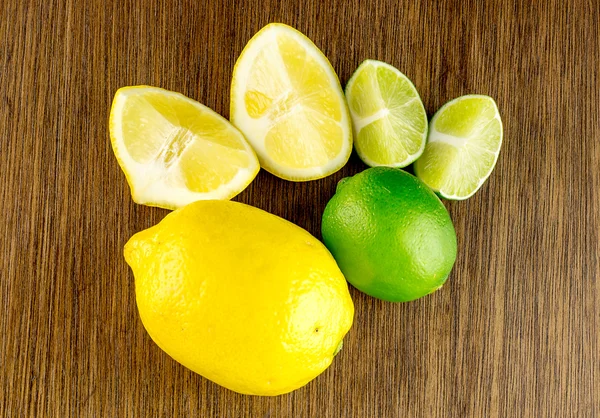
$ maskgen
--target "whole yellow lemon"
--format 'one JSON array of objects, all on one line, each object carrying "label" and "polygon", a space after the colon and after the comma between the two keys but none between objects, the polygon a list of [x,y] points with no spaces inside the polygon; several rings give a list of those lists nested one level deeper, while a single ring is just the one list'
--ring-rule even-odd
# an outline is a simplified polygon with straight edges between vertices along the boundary
[{"label": "whole yellow lemon", "polygon": [[227,201],[198,201],[169,214],[157,225],[133,236],[124,248],[125,258],[134,272],[137,303],[143,324],[158,346],[183,365],[216,383],[239,393],[259,395],[278,395],[297,389],[312,380],[330,365],[353,321],[354,308],[345,279],[328,250],[308,232],[285,220],[248,205]]}]

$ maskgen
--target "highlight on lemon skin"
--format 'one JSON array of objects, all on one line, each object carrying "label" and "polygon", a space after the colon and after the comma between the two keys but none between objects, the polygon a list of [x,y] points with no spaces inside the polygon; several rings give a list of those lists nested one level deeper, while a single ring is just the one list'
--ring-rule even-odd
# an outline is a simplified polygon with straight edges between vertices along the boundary
[{"label": "highlight on lemon skin", "polygon": [[111,109],[109,124],[111,142],[114,153],[127,179],[133,199],[136,203],[172,209],[176,209],[197,200],[218,199],[230,199],[245,189],[259,172],[259,165],[256,155],[241,133],[224,118],[209,108],[181,94],[152,86],[132,86],[121,88],[116,92]]},{"label": "highlight on lemon skin", "polygon": [[350,116],[339,80],[329,61],[313,42],[300,32],[284,24],[273,23],[264,27],[249,41],[235,64],[232,81],[230,118],[232,122],[246,137],[256,151],[262,167],[273,174],[286,180],[304,181],[322,178],[335,172],[345,165],[352,151],[352,133]]}]

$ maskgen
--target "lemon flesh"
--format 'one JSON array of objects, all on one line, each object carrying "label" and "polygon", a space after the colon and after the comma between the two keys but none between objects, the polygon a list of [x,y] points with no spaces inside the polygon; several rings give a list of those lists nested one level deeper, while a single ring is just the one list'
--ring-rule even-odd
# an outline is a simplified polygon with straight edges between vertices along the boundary
[{"label": "lemon flesh", "polygon": [[338,170],[348,161],[352,148],[351,121],[340,83],[330,63],[320,50],[304,35],[291,27],[281,24],[268,24],[248,42],[237,61],[233,73],[231,92],[231,109],[230,114],[232,123],[242,131],[257,153],[261,166],[275,175],[288,180],[301,181],[322,178]]},{"label": "lemon flesh", "polygon": [[360,158],[369,166],[381,166],[404,167],[416,160],[422,153],[425,147],[428,125],[426,112],[416,89],[410,80],[396,68],[383,62],[374,60],[366,60],[359,67],[348,82],[345,90],[353,123],[354,133],[354,144]]},{"label": "lemon flesh", "polygon": [[415,173],[424,183],[447,199],[461,200],[472,196],[483,184],[490,175],[497,161],[503,138],[503,127],[496,103],[491,97],[482,95],[466,95],[455,99],[447,103],[436,113],[431,121],[427,145],[423,154],[415,163]]},{"label": "lemon flesh", "polygon": [[114,153],[129,182],[133,199],[136,203],[175,209],[197,200],[210,199],[229,199],[243,190],[258,173],[259,163],[253,151],[241,133],[225,119],[207,107],[178,93],[147,86],[123,87],[116,92],[110,114],[110,135]]},{"label": "lemon flesh", "polygon": [[158,225],[134,235],[125,246],[125,259],[134,271],[137,303],[142,322],[153,340],[173,358],[188,368],[225,387],[240,393],[259,395],[276,395],[292,391],[306,384],[326,369],[341,346],[341,341],[352,325],[354,308],[345,279],[328,250],[308,232],[289,222],[256,208],[232,201],[198,201],[168,215]]}]

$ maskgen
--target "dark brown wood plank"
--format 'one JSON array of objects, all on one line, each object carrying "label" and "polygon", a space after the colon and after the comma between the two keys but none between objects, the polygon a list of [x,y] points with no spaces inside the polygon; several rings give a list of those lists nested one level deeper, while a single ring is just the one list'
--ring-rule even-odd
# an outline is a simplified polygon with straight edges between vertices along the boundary
[{"label": "dark brown wood plank", "polygon": [[[600,246],[600,99],[600,8],[595,1],[555,0],[544,2],[453,0],[400,2],[386,1],[308,2],[248,1],[242,6],[233,1],[28,1],[6,0],[0,3],[0,212],[5,216],[0,226],[0,416],[155,417],[193,416],[258,417],[523,417],[600,417]],[[482,190],[467,202],[446,202],[455,223],[459,244],[457,264],[447,285],[429,297],[406,305],[380,302],[351,289],[356,308],[355,324],[333,366],[309,385],[288,395],[271,398],[241,396],[218,386],[175,363],[150,340],[137,316],[132,275],[122,257],[122,245],[135,232],[157,223],[168,211],[135,205],[110,148],[107,126],[110,103],[117,87],[144,83],[179,91],[228,116],[230,78],[235,60],[250,37],[265,24],[275,21],[287,23],[307,34],[329,57],[343,84],[363,59],[376,58],[395,65],[415,82],[429,114],[454,97],[474,92],[496,97],[504,122],[505,140],[497,168]],[[320,238],[320,216],[339,179],[366,168],[354,155],[348,165],[331,177],[307,183],[288,183],[263,172],[238,199],[293,221]]]}]

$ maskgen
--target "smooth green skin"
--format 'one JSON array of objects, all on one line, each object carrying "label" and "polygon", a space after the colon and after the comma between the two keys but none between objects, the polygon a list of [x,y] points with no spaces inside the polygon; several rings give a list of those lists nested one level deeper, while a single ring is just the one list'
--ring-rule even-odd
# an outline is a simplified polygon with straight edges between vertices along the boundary
[{"label": "smooth green skin", "polygon": [[371,296],[391,302],[404,302],[414,300],[431,293],[441,287],[446,280],[455,262],[457,249],[456,234],[449,214],[440,200],[427,186],[414,176],[396,168],[374,167],[339,182],[336,193],[328,203],[323,214],[322,231],[324,242],[333,255],[346,278],[353,286]]}]

